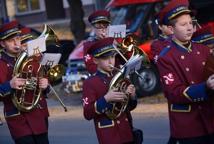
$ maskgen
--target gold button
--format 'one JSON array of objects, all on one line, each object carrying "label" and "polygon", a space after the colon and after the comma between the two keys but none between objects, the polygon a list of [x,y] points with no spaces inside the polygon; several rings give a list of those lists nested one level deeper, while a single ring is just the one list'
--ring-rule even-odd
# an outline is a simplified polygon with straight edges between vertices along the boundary
[{"label": "gold button", "polygon": [[186,58],[182,55],[181,58],[182,59]]},{"label": "gold button", "polygon": [[121,121],[117,120],[117,124],[120,124],[120,122]]},{"label": "gold button", "polygon": [[206,63],[207,62],[202,62],[203,67]]},{"label": "gold button", "polygon": [[186,70],[188,73],[190,69],[187,67]]},{"label": "gold button", "polygon": [[197,52],[198,56],[200,53],[198,50]]}]

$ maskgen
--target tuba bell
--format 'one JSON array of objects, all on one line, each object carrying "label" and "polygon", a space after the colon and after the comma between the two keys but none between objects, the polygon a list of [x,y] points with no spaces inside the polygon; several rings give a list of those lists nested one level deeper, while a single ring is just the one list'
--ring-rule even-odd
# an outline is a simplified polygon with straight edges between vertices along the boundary
[{"label": "tuba bell", "polygon": [[[137,46],[138,44],[138,42],[133,36],[129,35],[123,39],[121,43],[115,42],[114,43],[114,47],[121,57],[124,59],[125,63],[122,67],[121,69],[120,69],[113,67],[117,72],[115,76],[112,79],[109,86],[109,90],[113,90],[123,92],[125,93],[127,97],[127,98],[125,101],[121,102],[111,102],[112,106],[112,109],[107,111],[106,110],[106,115],[111,119],[115,119],[119,117],[122,113],[126,111],[129,101],[129,94],[127,94],[124,92],[126,91],[128,86],[131,84],[130,75],[125,74],[126,69],[128,64],[135,59],[135,60],[139,60],[139,62],[141,62],[146,65],[149,64],[149,59],[146,53]],[[137,71],[133,71],[138,75],[139,75]]]},{"label": "tuba bell", "polygon": [[[21,90],[15,90],[14,95],[13,93],[12,100],[13,104],[17,107],[17,109],[21,111],[26,112],[33,110],[37,105],[38,107],[38,103],[42,94],[42,89],[40,88],[39,87],[38,83],[40,78],[47,76],[52,80],[59,79],[59,77],[63,75],[63,69],[61,65],[55,65],[53,69],[51,68],[48,69],[40,64],[42,53],[39,52],[32,56],[28,57],[27,52],[23,50],[19,56],[15,64],[13,71],[13,76],[17,76],[26,79],[25,85],[23,86]],[[40,36],[38,37],[45,37],[47,45],[48,44],[54,44],[59,47],[58,39],[53,30],[49,26],[45,25],[44,30]],[[49,87],[53,90],[52,86]],[[33,93],[33,97],[28,95],[32,95]],[[68,110],[64,107],[66,111]]]}]

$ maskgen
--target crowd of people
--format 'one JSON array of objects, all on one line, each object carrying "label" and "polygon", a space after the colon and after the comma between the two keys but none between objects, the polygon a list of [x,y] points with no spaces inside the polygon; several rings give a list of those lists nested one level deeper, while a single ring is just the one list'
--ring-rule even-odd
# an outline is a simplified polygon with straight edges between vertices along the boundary
[{"label": "crowd of people", "polygon": [[[163,92],[167,100],[169,117],[170,133],[168,144],[214,144],[214,138],[214,104],[212,100],[214,87],[214,73],[211,73],[205,77],[204,75],[209,58],[213,57],[214,37],[209,26],[200,28],[195,26],[193,22],[193,14],[189,8],[189,4],[188,0],[171,0],[157,15],[157,24],[160,31],[158,39],[154,40],[151,45],[153,60],[158,69],[161,81]],[[118,73],[119,66],[125,62],[117,62],[118,51],[115,47],[115,38],[108,37],[107,30],[108,26],[111,25],[111,17],[109,12],[105,10],[99,10],[92,13],[88,18],[90,24],[92,29],[95,33],[95,37],[90,37],[82,42],[84,53],[84,60],[87,70],[91,75],[88,79],[84,81],[82,97],[83,105],[83,115],[86,120],[93,120],[98,140],[100,144],[137,144],[142,143],[143,139],[142,131],[136,134],[132,122],[131,111],[137,107],[137,98],[135,92],[135,86],[129,81],[126,86],[125,90],[121,91],[110,87],[112,80]],[[3,24],[0,28],[0,43],[1,47],[0,62],[0,99],[4,105],[4,116],[13,139],[16,144],[48,144],[48,118],[49,116],[46,99],[49,81],[46,76],[38,78],[38,87],[43,90],[37,106],[28,112],[22,111],[14,104],[12,98],[16,90],[21,90],[26,83],[26,79],[18,76],[13,76],[13,70],[17,59],[22,51],[26,51],[27,47],[26,43],[34,39],[29,28],[19,29],[17,21],[13,21]],[[115,108],[116,104],[127,104],[124,110],[115,117],[112,117],[112,112],[122,105]],[[33,93],[28,93],[29,100],[34,97]],[[36,70],[31,72],[36,73]],[[0,119],[0,125],[2,124]]]}]

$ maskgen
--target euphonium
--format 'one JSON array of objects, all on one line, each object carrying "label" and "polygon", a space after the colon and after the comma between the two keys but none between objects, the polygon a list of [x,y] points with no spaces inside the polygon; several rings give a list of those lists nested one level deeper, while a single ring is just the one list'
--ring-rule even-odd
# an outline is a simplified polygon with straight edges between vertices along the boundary
[{"label": "euphonium", "polygon": [[[122,92],[126,93],[124,92],[126,91],[128,86],[131,84],[131,79],[130,81],[129,75],[125,75],[125,73],[126,67],[129,62],[133,60],[133,58],[137,58],[142,60],[143,64],[147,64],[149,63],[149,59],[145,52],[142,50],[137,46],[138,42],[135,38],[129,35],[123,39],[121,43],[113,43],[115,44],[114,46],[116,50],[119,54],[125,61],[126,62],[122,67],[121,69],[115,68],[118,72],[116,74],[112,79],[109,86],[109,90],[113,90]],[[125,94],[127,95],[127,99],[123,102],[112,102],[112,109],[107,111],[106,114],[110,119],[115,119],[119,117],[126,109],[128,105],[129,101],[129,94]],[[138,75],[139,75],[137,71],[133,71]],[[128,56],[127,54],[128,52]]]},{"label": "euphonium", "polygon": [[[33,109],[38,103],[42,93],[42,89],[38,87],[38,79],[43,75],[43,71],[38,59],[35,59],[34,56],[30,57],[27,57],[27,53],[26,52],[22,52],[18,58],[14,67],[13,72],[13,76],[16,76],[27,79],[25,84],[22,88],[21,90],[15,90],[14,95],[13,93],[12,101],[17,108],[18,110],[22,111],[27,112]],[[29,96],[30,94],[31,96],[33,92],[33,97]]]},{"label": "euphonium", "polygon": [[[122,68],[112,79],[109,86],[109,90],[119,91],[120,92],[124,92],[124,94],[127,88],[131,83],[129,79],[124,76],[124,72],[125,68]],[[127,98],[128,99],[126,99],[122,102],[111,102],[112,106],[112,109],[107,111],[106,110],[106,115],[111,119],[115,119],[119,117],[126,109],[128,105],[129,101],[129,96],[130,95],[126,94]]]},{"label": "euphonium", "polygon": [[[47,76],[54,80],[59,78],[59,77],[63,75],[62,68],[60,65],[57,65],[52,68],[47,69],[46,67],[41,65],[40,62],[42,54],[40,53],[29,57],[28,58],[26,50],[19,55],[19,56],[15,64],[13,71],[13,76],[16,76],[27,79],[25,84],[21,90],[15,90],[12,99],[13,104],[17,107],[18,110],[25,112],[31,111],[33,109],[37,106],[40,98],[42,94],[42,90],[38,85],[39,79],[45,76]],[[43,32],[39,37],[44,36],[45,36],[46,40],[46,42],[53,42],[52,44],[58,45],[58,41],[57,37],[54,32],[49,26],[45,25],[45,28]],[[32,95],[33,93],[33,97],[28,95]],[[50,85],[51,89],[54,89],[51,87]]]}]

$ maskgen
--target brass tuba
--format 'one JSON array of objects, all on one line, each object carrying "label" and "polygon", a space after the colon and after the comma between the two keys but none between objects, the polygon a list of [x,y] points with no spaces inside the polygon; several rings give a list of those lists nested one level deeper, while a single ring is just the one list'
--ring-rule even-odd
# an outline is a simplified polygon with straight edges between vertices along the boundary
[{"label": "brass tuba", "polygon": [[[42,94],[42,90],[43,89],[39,88],[38,83],[40,78],[46,76],[52,80],[56,80],[57,79],[64,74],[64,70],[62,66],[61,65],[57,65],[52,68],[48,68],[40,64],[42,53],[39,53],[35,55],[28,57],[27,52],[23,51],[19,56],[15,64],[13,71],[13,76],[16,76],[27,79],[25,84],[21,90],[15,90],[14,95],[13,93],[12,100],[13,104],[17,107],[18,110],[25,112],[31,111],[33,109],[37,106],[39,101]],[[42,33],[39,37],[45,36],[44,37],[46,38],[46,42],[54,44],[58,46],[59,46],[58,39],[54,32],[49,26],[45,25],[44,31]],[[60,102],[63,106],[66,112],[67,110],[66,108],[60,99]],[[52,91],[53,89],[51,85],[50,85],[49,85]],[[28,95],[32,95],[33,93],[33,97]],[[58,95],[57,98],[59,98]],[[56,95],[55,91],[54,92]]]},{"label": "brass tuba", "polygon": [[[127,88],[131,83],[130,76],[125,74],[127,64],[131,62],[133,59],[137,59],[142,60],[141,62],[146,65],[149,64],[149,59],[146,53],[138,47],[138,41],[132,35],[128,35],[123,39],[121,43],[115,42],[114,41],[114,46],[116,50],[126,63],[123,65],[121,69],[120,69],[113,67],[117,71],[118,71],[114,77],[112,79],[109,86],[109,90],[113,90],[122,92],[126,93],[125,92]],[[129,101],[129,94],[126,94],[127,98],[125,101],[121,102],[111,102],[112,106],[113,106],[112,109],[107,111],[106,114],[110,119],[115,119],[119,117],[126,109],[128,105]],[[138,75],[139,75],[137,71],[133,71]]]}]

